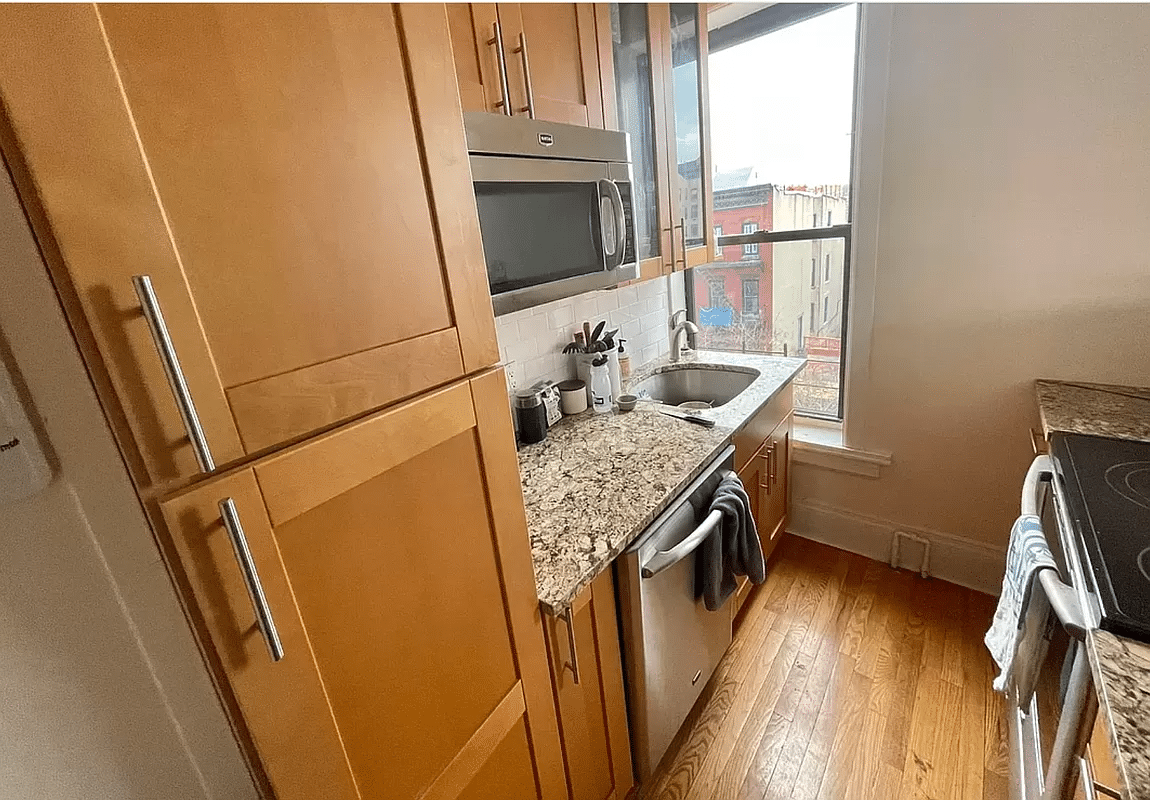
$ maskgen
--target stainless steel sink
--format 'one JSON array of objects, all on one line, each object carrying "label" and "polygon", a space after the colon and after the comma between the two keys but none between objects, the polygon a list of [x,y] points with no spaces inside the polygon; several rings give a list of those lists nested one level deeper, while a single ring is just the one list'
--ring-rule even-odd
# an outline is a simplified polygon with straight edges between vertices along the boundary
[{"label": "stainless steel sink", "polygon": [[630,391],[640,397],[646,397],[672,406],[691,401],[709,402],[712,407],[718,407],[732,400],[749,386],[760,374],[754,370],[720,369],[704,369],[696,367],[670,367],[646,378],[631,387]]}]

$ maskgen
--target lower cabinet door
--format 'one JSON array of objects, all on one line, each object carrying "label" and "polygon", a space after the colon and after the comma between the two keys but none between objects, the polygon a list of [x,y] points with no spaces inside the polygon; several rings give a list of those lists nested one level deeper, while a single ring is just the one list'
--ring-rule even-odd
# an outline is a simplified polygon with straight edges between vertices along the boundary
[{"label": "lower cabinet door", "polygon": [[778,544],[785,530],[788,515],[789,501],[789,453],[793,414],[788,414],[772,433],[764,446],[764,452],[769,452],[768,466],[765,483],[764,505],[761,518],[760,533],[763,547],[764,557],[769,557]]},{"label": "lower cabinet door", "polygon": [[249,733],[279,800],[419,798],[537,798],[563,800],[566,794],[555,710],[551,695],[541,613],[536,602],[504,377],[495,370],[324,435],[177,496],[162,504],[173,542]]},{"label": "lower cabinet door", "polygon": [[619,633],[612,574],[607,570],[575,599],[569,616],[549,618],[547,629],[553,681],[571,800],[624,800],[634,783],[623,679]]}]

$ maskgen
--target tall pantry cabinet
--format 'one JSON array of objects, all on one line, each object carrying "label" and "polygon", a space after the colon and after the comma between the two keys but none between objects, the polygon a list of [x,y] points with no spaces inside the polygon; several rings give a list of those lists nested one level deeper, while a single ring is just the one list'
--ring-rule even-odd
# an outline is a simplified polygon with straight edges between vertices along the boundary
[{"label": "tall pantry cabinet", "polygon": [[181,594],[259,783],[280,799],[566,797],[566,789],[540,609],[535,596],[507,397],[496,347],[444,5],[362,6],[0,6],[0,142]]}]

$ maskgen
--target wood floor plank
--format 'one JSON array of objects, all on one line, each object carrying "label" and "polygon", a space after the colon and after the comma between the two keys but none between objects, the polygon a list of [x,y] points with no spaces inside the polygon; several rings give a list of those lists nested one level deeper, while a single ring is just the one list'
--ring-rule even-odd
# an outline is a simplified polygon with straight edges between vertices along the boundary
[{"label": "wood floor plank", "polygon": [[748,600],[737,636],[655,776],[639,789],[643,800],[914,800],[1007,800],[1003,703],[990,687],[992,664],[981,640],[993,612],[994,598],[789,536],[779,546],[767,580]]},{"label": "wood floor plank", "polygon": [[736,730],[733,723],[739,710],[734,709],[729,713],[727,731],[734,734],[718,737],[689,797],[705,800],[713,798],[735,798],[743,785],[744,780],[773,715],[773,709],[778,698],[788,671],[798,651],[802,639],[796,633],[784,638],[767,669],[761,671],[764,679],[755,686],[755,694],[740,727]]},{"label": "wood floor plank", "polygon": [[852,675],[843,707],[838,715],[833,739],[826,757],[826,765],[817,795],[820,800],[839,800],[847,796],[847,790],[862,743],[862,732],[872,680],[852,669]]}]

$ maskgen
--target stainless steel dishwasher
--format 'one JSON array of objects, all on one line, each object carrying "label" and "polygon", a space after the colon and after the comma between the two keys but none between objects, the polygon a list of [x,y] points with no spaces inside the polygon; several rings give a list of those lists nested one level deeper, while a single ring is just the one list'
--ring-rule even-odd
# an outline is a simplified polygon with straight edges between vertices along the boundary
[{"label": "stainless steel dishwasher", "polygon": [[733,639],[730,606],[711,612],[705,609],[695,566],[697,549],[719,524],[720,512],[708,512],[709,502],[725,471],[733,469],[734,446],[727,446],[616,561],[616,567],[634,761],[640,782],[647,779],[653,772]]}]

